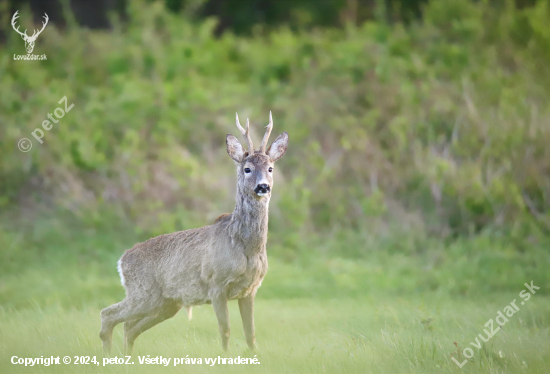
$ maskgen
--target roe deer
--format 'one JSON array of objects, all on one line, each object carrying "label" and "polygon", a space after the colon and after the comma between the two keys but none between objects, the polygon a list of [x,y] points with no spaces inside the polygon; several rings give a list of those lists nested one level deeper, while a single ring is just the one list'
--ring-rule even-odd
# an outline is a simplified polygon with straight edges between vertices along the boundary
[{"label": "roe deer", "polygon": [[227,153],[235,161],[237,172],[237,182],[236,205],[233,213],[221,215],[212,225],[159,236],[138,244],[124,253],[117,264],[122,283],[126,290],[126,299],[101,311],[101,329],[100,336],[105,350],[110,353],[113,327],[124,321],[124,352],[131,354],[135,340],[140,334],[176,314],[185,305],[191,318],[191,306],[211,303],[217,316],[223,349],[227,351],[230,332],[227,301],[237,298],[247,343],[250,349],[255,349],[255,337],[253,315],[253,306],[255,294],[268,269],[266,249],[268,226],[268,207],[273,184],[273,163],[282,157],[288,147],[288,136],[286,132],[280,134],[266,151],[266,147],[273,125],[271,114],[260,149],[255,152],[250,136],[248,119],[245,131],[241,126],[237,114],[236,121],[237,127],[247,140],[248,152],[231,133],[226,136]]}]

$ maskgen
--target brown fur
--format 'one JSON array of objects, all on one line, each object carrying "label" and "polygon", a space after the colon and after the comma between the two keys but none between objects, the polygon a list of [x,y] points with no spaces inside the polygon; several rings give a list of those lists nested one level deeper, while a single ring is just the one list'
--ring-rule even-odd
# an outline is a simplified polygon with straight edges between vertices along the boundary
[{"label": "brown fur", "polygon": [[[266,249],[270,192],[260,197],[255,191],[258,185],[269,185],[270,191],[273,186],[272,172],[268,170],[285,153],[288,142],[288,134],[283,133],[275,140],[266,153],[255,153],[252,148],[247,153],[233,135],[227,135],[227,152],[236,163],[238,179],[235,212],[221,215],[209,226],[162,235],[138,244],[124,253],[119,262],[119,268],[126,293],[126,299],[101,311],[102,325],[100,335],[105,350],[110,352],[113,328],[124,321],[124,350],[130,354],[135,340],[141,333],[176,314],[182,306],[186,307],[190,319],[192,305],[212,304],[217,317],[223,348],[227,350],[230,331],[227,300],[238,299],[246,340],[252,350],[255,346],[255,340],[253,316],[253,300],[268,269]],[[245,173],[246,168],[252,169],[250,173]]]},{"label": "brown fur", "polygon": [[230,218],[231,214],[232,213],[225,213],[217,217],[214,221],[214,223],[216,223],[223,220]]}]

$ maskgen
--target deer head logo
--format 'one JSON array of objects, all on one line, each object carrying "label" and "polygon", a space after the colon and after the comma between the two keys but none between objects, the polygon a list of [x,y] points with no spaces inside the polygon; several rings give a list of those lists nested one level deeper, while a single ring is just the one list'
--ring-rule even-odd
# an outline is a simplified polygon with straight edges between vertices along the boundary
[{"label": "deer head logo", "polygon": [[28,54],[32,53],[34,46],[35,42],[37,38],[47,25],[49,18],[46,13],[44,17],[46,22],[43,22],[43,26],[40,31],[34,30],[33,35],[29,37],[26,33],[26,29],[24,33],[19,31],[19,25],[16,29],[16,20],[19,16],[18,15],[18,11],[16,11],[12,18],[11,23],[12,27],[17,33],[21,35],[25,42],[25,47]]}]

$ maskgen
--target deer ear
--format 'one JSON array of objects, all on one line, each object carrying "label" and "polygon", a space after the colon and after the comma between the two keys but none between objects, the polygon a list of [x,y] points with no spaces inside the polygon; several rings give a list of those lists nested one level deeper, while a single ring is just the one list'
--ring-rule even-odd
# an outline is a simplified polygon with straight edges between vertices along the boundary
[{"label": "deer ear", "polygon": [[229,155],[234,161],[241,162],[244,160],[245,152],[245,150],[237,139],[237,138],[230,134],[228,134],[226,138],[227,151]]},{"label": "deer ear", "polygon": [[270,146],[266,153],[270,158],[272,162],[274,162],[281,158],[284,154],[288,146],[289,138],[287,132],[284,132],[276,138]]}]

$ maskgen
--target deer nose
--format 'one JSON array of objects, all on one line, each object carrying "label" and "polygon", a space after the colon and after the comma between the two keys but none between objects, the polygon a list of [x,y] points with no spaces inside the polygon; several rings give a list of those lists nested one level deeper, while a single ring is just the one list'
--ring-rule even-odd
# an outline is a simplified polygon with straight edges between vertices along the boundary
[{"label": "deer nose", "polygon": [[255,190],[256,193],[266,193],[270,191],[270,186],[267,184],[258,184]]}]

